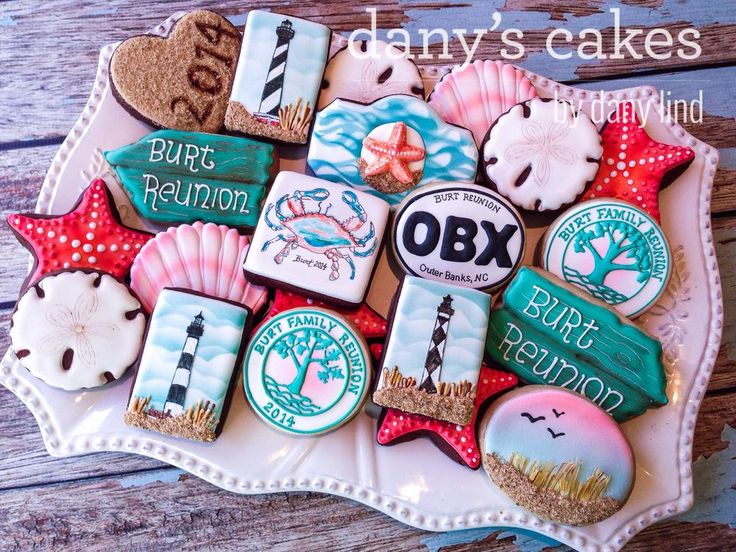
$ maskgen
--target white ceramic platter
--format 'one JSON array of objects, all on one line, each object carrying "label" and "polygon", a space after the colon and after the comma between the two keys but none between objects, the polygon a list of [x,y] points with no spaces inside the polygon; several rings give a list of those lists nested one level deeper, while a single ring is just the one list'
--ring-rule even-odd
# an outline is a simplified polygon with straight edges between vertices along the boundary
[{"label": "white ceramic platter", "polygon": [[[493,487],[483,471],[472,471],[451,461],[426,439],[383,448],[375,443],[376,421],[363,413],[337,432],[314,438],[291,438],[265,427],[247,405],[240,385],[221,436],[214,444],[197,444],[131,428],[122,423],[132,375],[102,389],[72,393],[54,389],[37,380],[8,351],[0,366],[0,382],[16,394],[36,416],[49,454],[59,457],[102,451],[124,451],[153,457],[188,471],[226,490],[245,494],[303,490],[324,492],[354,499],[415,527],[436,531],[488,526],[515,527],[537,532],[581,550],[617,550],[646,526],[689,509],[692,503],[691,447],[697,412],[707,386],[719,346],[723,318],[719,277],[711,233],[710,204],[712,182],[718,160],[718,151],[694,138],[673,122],[650,116],[645,130],[658,141],[689,146],[696,151],[696,159],[681,177],[661,194],[663,226],[677,259],[674,277],[660,302],[640,322],[663,342],[667,371],[669,404],[623,424],[623,430],[634,447],[637,465],[636,483],[630,499],[619,513],[601,523],[576,529],[544,521],[519,508]],[[146,125],[133,119],[113,98],[108,85],[108,62],[115,45],[102,48],[95,84],[87,106],[57,154],[46,177],[36,206],[39,214],[66,213],[93,176],[100,176],[113,186],[115,177],[105,170],[98,152],[131,143],[151,131]],[[600,94],[567,87],[527,72],[540,96],[559,96],[580,103],[587,112]],[[652,88],[640,87],[603,94],[605,99],[632,100],[659,110],[656,93]],[[384,313],[395,281],[384,268],[369,298],[373,306]],[[127,224],[140,225],[121,190],[115,186],[115,196]],[[445,68],[430,68],[424,72],[428,89],[445,72]],[[179,13],[155,29],[154,33],[165,34]],[[282,163],[282,168],[297,169],[304,163],[297,159]],[[344,45],[344,39],[336,37],[332,50]],[[532,234],[529,252],[542,230]]]}]

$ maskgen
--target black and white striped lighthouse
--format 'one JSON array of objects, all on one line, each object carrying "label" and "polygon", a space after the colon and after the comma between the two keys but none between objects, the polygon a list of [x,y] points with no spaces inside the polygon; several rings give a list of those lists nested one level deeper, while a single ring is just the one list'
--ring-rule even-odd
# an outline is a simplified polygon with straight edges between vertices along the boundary
[{"label": "black and white striped lighthouse", "polygon": [[284,78],[290,42],[295,34],[291,21],[287,19],[283,21],[280,26],[276,28],[276,34],[278,38],[273,54],[263,91],[258,115],[266,115],[277,118],[279,113],[283,92]]},{"label": "black and white striped lighthouse", "polygon": [[425,361],[424,370],[419,388],[424,390],[428,393],[437,393],[437,384],[440,380],[443,357],[447,339],[447,334],[450,320],[455,311],[451,306],[452,302],[452,296],[446,295],[437,309],[437,315]]},{"label": "black and white striped lighthouse", "polygon": [[192,321],[187,328],[186,332],[187,336],[169,389],[163,411],[173,416],[183,413],[186,394],[190,379],[194,358],[199,341],[204,331],[204,318],[201,311]]}]

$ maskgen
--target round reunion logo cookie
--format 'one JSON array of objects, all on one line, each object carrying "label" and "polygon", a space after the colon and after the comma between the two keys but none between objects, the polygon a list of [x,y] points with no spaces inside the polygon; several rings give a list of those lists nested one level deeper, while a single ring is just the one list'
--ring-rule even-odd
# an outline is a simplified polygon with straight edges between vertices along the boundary
[{"label": "round reunion logo cookie", "polygon": [[370,356],[364,341],[346,319],[334,313],[316,308],[295,308],[268,319],[258,330],[251,340],[244,364],[244,385],[247,398],[255,411],[263,420],[278,429],[295,434],[318,434],[338,428],[357,413],[367,394],[370,380]]},{"label": "round reunion logo cookie", "polygon": [[566,211],[549,228],[545,238],[542,257],[543,267],[564,280],[585,290],[593,296],[613,306],[624,316],[633,317],[640,315],[655,303],[665,289],[671,273],[671,255],[665,236],[659,226],[647,213],[635,206],[618,200],[601,199],[584,202]]},{"label": "round reunion logo cookie", "polygon": [[524,255],[526,230],[519,214],[507,200],[486,188],[472,184],[452,184],[444,183],[420,188],[408,196],[398,209],[394,221],[392,236],[392,245],[395,256],[407,273],[423,278],[481,290],[489,290],[499,287],[511,278],[520,265]]}]

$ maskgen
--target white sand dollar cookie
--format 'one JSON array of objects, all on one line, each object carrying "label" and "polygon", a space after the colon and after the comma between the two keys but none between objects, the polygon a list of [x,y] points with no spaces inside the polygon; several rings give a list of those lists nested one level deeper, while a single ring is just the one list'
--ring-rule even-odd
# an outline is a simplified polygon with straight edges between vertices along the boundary
[{"label": "white sand dollar cookie", "polygon": [[481,149],[483,157],[483,175],[487,182],[518,207],[531,211],[553,211],[571,203],[584,192],[587,184],[593,180],[598,170],[602,151],[601,139],[596,126],[586,114],[576,110],[570,103],[560,100],[535,98],[516,105],[499,118],[490,128]]},{"label": "white sand dollar cookie", "polygon": [[46,277],[25,292],[19,301],[12,319],[10,334],[14,351],[21,362],[32,374],[50,385],[67,390],[75,390],[100,386],[118,379],[135,362],[142,342],[146,321],[139,302],[129,291],[127,287],[108,274],[82,271],[65,271]]}]

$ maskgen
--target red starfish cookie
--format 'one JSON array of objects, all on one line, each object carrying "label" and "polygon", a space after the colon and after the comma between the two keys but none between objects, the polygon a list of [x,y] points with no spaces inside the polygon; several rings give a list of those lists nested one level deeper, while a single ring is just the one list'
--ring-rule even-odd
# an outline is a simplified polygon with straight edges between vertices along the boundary
[{"label": "red starfish cookie", "polygon": [[377,434],[377,442],[382,445],[390,445],[409,440],[422,434],[426,435],[446,454],[455,461],[465,464],[472,469],[477,469],[480,465],[480,454],[476,438],[476,423],[480,408],[491,397],[503,391],[516,386],[519,381],[515,375],[493,369],[483,364],[481,369],[475,401],[475,409],[471,422],[464,426],[457,425],[449,422],[435,420],[421,415],[407,413],[394,409],[385,409],[379,421],[379,428]]},{"label": "red starfish cookie", "polygon": [[387,333],[387,321],[364,303],[354,310],[336,309],[320,301],[310,299],[301,295],[281,290],[276,290],[273,303],[262,323],[281,312],[297,307],[312,306],[330,309],[344,316],[352,322],[366,339],[381,338],[385,337]]},{"label": "red starfish cookie", "polygon": [[406,125],[402,122],[396,122],[393,127],[389,138],[386,142],[377,140],[371,137],[366,137],[363,144],[367,150],[376,155],[376,159],[366,166],[364,171],[367,176],[373,176],[388,172],[401,183],[406,184],[411,183],[414,177],[408,165],[409,162],[422,160],[425,156],[425,151],[421,148],[407,144],[407,132]]},{"label": "red starfish cookie", "polygon": [[122,225],[111,195],[104,181],[98,178],[86,189],[72,211],[63,215],[11,214],[7,216],[7,221],[19,240],[34,256],[34,267],[24,285],[24,289],[36,282],[44,275],[53,271],[69,268],[86,268],[107,272],[119,279],[126,276],[136,255],[144,244],[151,238],[151,234],[130,229]]},{"label": "red starfish cookie", "polygon": [[691,148],[660,143],[650,138],[641,125],[632,102],[626,102],[619,105],[614,120],[607,123],[601,132],[603,152],[600,168],[595,179],[583,199],[603,198],[607,197],[616,198],[635,204],[652,216],[655,220],[660,221],[658,194],[663,179],[667,173],[678,167],[683,171],[694,158],[695,154]]}]

